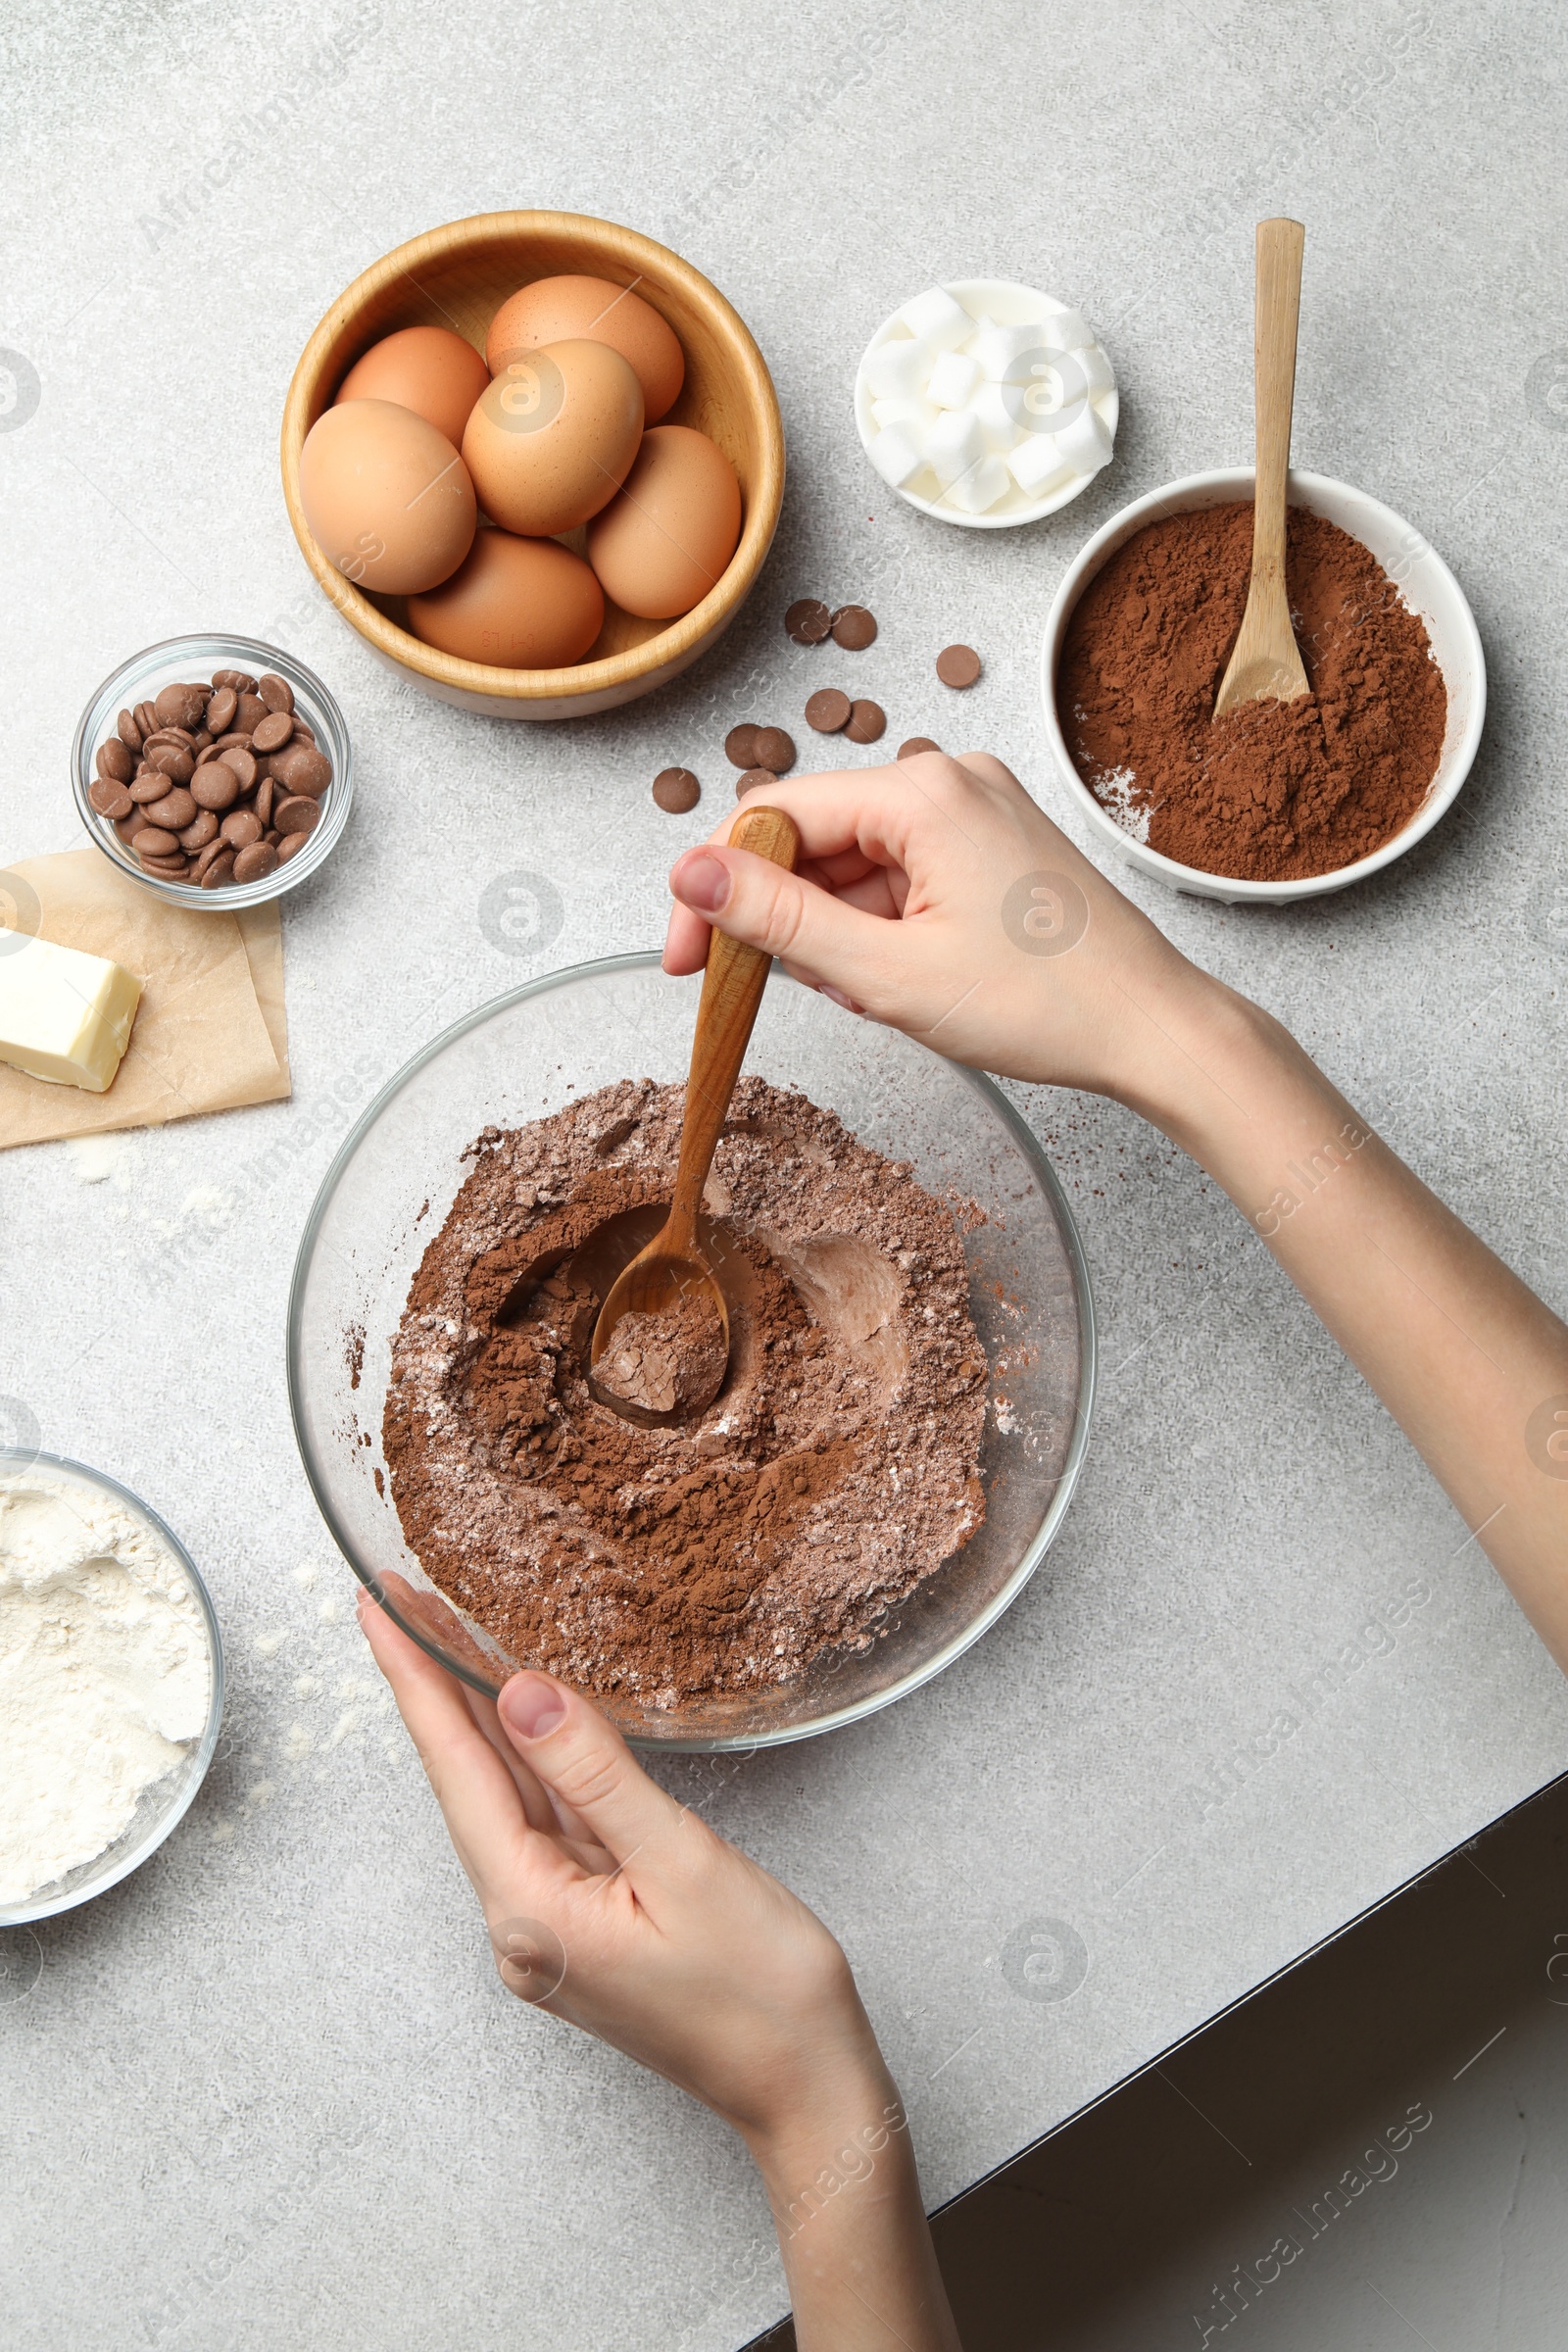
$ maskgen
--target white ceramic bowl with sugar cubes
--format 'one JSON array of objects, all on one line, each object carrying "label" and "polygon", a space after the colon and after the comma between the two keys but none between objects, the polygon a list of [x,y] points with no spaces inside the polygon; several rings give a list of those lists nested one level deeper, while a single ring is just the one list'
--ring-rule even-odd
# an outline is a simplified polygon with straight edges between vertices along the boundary
[{"label": "white ceramic bowl with sugar cubes", "polygon": [[1111,459],[1119,402],[1110,363],[1087,319],[1055,298],[1013,281],[971,279],[946,282],[912,298],[880,327],[860,360],[855,386],[856,418],[862,445],[879,475],[916,510],[966,527],[1003,528],[1039,519],[1069,504]]}]

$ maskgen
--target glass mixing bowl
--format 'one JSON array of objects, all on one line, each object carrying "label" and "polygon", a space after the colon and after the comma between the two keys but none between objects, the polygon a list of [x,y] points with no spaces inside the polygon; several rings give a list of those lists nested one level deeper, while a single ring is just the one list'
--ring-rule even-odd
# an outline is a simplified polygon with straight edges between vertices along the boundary
[{"label": "glass mixing bowl", "polygon": [[[987,1216],[965,1239],[972,1312],[992,1369],[981,1466],[988,1503],[985,1526],[934,1575],[887,1611],[869,1647],[826,1652],[791,1681],[752,1694],[693,1698],[668,1711],[613,1699],[605,1708],[635,1742],[685,1750],[749,1747],[799,1739],[855,1721],[929,1681],[997,1620],[1038,1566],[1059,1527],[1085,1451],[1094,1379],[1094,1329],[1087,1273],[1070,1210],[1038,1142],[992,1082],[774,972],[764,998],[744,1067],[835,1112],[862,1142],[911,1165],[925,1187],[977,1200]],[[336,1154],[306,1225],[293,1279],[287,1344],[291,1410],[304,1465],[328,1528],[357,1575],[401,1627],[453,1672],[491,1695],[521,1665],[432,1587],[404,1539],[385,1474],[381,1430],[392,1344],[415,1270],[469,1169],[460,1156],[485,1126],[515,1127],[617,1079],[685,1081],[699,984],[663,976],[654,955],[613,958],[550,974],[481,1007],[432,1042],[378,1095]]]}]

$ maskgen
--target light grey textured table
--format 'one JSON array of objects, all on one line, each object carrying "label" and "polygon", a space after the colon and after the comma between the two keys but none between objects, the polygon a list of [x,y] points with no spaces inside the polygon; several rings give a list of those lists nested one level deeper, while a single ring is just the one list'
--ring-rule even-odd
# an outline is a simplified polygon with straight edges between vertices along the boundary
[{"label": "light grey textured table", "polygon": [[[425,1785],[365,1664],[350,1597],[297,1468],[283,1396],[282,1309],[297,1233],[330,1153],[373,1088],[445,1020],[538,969],[658,939],[668,858],[698,828],[653,808],[648,779],[672,760],[703,775],[705,819],[730,792],[721,736],[741,714],[792,719],[821,668],[778,625],[795,594],[870,603],[884,633],[854,673],[906,733],[996,748],[1059,815],[1034,693],[1039,629],[1053,585],[1094,525],[1161,479],[1249,454],[1251,223],[1277,210],[1308,222],[1296,450],[1302,466],[1361,484],[1426,530],[1472,597],[1492,666],[1489,735],[1461,808],[1379,886],[1291,912],[1231,912],[1134,887],[1185,947],[1282,1014],[1396,1146],[1560,1307],[1561,995],[1565,976],[1563,496],[1568,458],[1562,82],[1526,9],[1091,7],[523,8],[338,0],[316,12],[42,8],[8,12],[3,343],[32,367],[0,428],[6,529],[4,856],[72,845],[66,752],[87,691],[130,650],[185,628],[224,625],[292,647],[339,693],[358,742],[360,808],[336,861],[284,910],[295,1099],[86,1151],[51,1147],[0,1159],[0,1390],[36,1417],[44,1446],[110,1469],[169,1516],[208,1576],[226,1633],[233,1689],[223,1748],[194,1813],[158,1859],[104,1900],[6,1946],[3,2013],[7,2345],[730,2347],[783,2306],[764,2207],[738,2147],[679,2094],[505,1996]],[[930,2198],[958,2189],[1568,1764],[1568,1695],[1454,1514],[1230,1207],[1136,1121],[1093,1101],[1019,1094],[1068,1185],[1096,1276],[1104,1373],[1090,1463],[1060,1544],[1011,1616],[938,1685],[859,1730],[793,1752],[670,1766],[665,1777],[823,1912],[844,1938],[912,2113]],[[673,243],[737,303],[775,370],[791,453],[785,518],[762,583],[733,633],[685,682],[607,719],[534,731],[465,717],[390,681],[310,586],[281,509],[274,439],[292,361],[329,298],[374,256],[435,222],[517,203],[598,212]],[[852,367],[874,323],[929,280],[986,270],[1023,277],[1082,307],[1105,336],[1124,395],[1116,463],[1073,508],[1026,533],[967,534],[913,515],[870,475],[849,416]],[[561,931],[510,956],[478,929],[480,894],[518,867],[551,879]],[[1069,1998],[1030,1998],[1019,1939],[1051,1919],[1086,1972]],[[986,680],[959,708],[930,669],[954,636],[983,650]],[[1368,1630],[1414,1579],[1428,1595],[1394,1632]],[[1280,1714],[1300,1727],[1257,1762]]]}]

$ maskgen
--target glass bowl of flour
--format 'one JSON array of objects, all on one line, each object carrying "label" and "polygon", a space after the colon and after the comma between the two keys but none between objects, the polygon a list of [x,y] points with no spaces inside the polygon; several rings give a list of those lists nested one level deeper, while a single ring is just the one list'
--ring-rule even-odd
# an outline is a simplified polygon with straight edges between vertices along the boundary
[{"label": "glass bowl of flour", "polygon": [[223,1678],[220,1631],[208,1593],[187,1552],[158,1515],[117,1481],[82,1465],[41,1452],[0,1450],[0,1927],[42,1919],[75,1906],[122,1881],[167,1838],[196,1796],[216,1747],[222,1712]]}]

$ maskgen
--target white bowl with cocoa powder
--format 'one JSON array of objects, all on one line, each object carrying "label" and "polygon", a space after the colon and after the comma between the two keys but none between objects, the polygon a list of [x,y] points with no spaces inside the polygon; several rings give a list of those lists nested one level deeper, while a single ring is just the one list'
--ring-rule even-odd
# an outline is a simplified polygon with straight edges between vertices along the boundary
[{"label": "white bowl with cocoa powder", "polygon": [[1336,893],[1386,868],[1430,833],[1460,793],[1479,746],[1486,710],[1486,669],[1481,640],[1468,603],[1454,576],[1421,532],[1366,493],[1331,478],[1292,470],[1289,502],[1324,517],[1366,547],[1394,583],[1404,604],[1422,618],[1447,692],[1446,722],[1436,771],[1418,809],[1399,831],[1368,855],[1325,872],[1284,880],[1250,880],[1178,862],[1137,837],[1135,814],[1112,813],[1081,775],[1068,744],[1056,694],[1058,666],[1071,620],[1084,592],[1116,553],[1148,525],[1170,515],[1251,500],[1255,476],[1250,466],[1205,471],[1170,483],[1124,508],[1088,541],[1058,586],[1048,615],[1042,651],[1041,684],[1048,738],[1068,800],[1096,836],[1138,870],[1181,893],[1228,903],[1283,903]]}]

